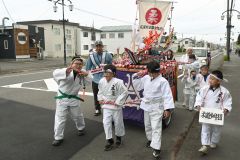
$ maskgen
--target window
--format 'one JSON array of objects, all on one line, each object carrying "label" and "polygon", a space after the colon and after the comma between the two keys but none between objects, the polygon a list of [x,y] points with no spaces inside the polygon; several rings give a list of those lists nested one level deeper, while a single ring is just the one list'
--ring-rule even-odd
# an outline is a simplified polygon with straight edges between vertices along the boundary
[{"label": "window", "polygon": [[101,34],[101,39],[106,39],[106,34]]},{"label": "window", "polygon": [[19,41],[26,41],[26,36],[22,35],[19,35],[18,38]]},{"label": "window", "polygon": [[27,37],[25,33],[23,32],[19,32],[17,36],[17,40],[19,44],[24,45],[27,41]]},{"label": "window", "polygon": [[185,41],[185,44],[188,44],[188,41]]},{"label": "window", "polygon": [[68,54],[72,54],[72,45],[71,44],[67,44],[66,49]]},{"label": "window", "polygon": [[67,29],[66,30],[66,38],[67,40],[71,40],[71,30]]},{"label": "window", "polygon": [[83,37],[88,37],[88,32],[83,32]]},{"label": "window", "polygon": [[4,40],[4,49],[7,50],[8,48],[8,40]]},{"label": "window", "polygon": [[53,31],[55,35],[60,35],[60,28],[53,28]]},{"label": "window", "polygon": [[89,49],[88,45],[83,45],[83,49],[85,50],[89,50]]},{"label": "window", "polygon": [[55,51],[61,51],[61,44],[55,44]]},{"label": "window", "polygon": [[91,35],[91,39],[92,41],[96,41],[96,36],[95,32],[92,32]]},{"label": "window", "polygon": [[124,33],[118,33],[118,38],[124,38]]},{"label": "window", "polygon": [[109,38],[115,38],[115,33],[110,33],[109,36]]}]

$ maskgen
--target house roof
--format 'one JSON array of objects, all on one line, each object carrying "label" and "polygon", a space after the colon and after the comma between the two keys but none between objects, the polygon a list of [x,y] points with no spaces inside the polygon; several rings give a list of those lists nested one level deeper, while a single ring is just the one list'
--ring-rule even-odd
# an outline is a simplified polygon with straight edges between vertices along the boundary
[{"label": "house roof", "polygon": [[185,40],[189,40],[193,42],[196,41],[190,38],[184,38],[178,41],[181,42]]},{"label": "house roof", "polygon": [[123,32],[130,31],[128,32],[132,31],[132,26],[130,25],[123,25],[119,26],[104,26],[99,29],[102,30],[104,32]]},{"label": "house roof", "polygon": [[[23,24],[27,25],[32,24],[32,25],[37,24],[50,24],[48,23],[55,24],[62,24],[62,20],[57,20],[59,21],[55,20],[38,20],[36,21],[25,21],[17,22],[17,24]],[[79,23],[75,23],[67,21],[64,23],[67,25],[79,27]]]},{"label": "house roof", "polygon": [[79,26],[80,29],[88,31],[93,31],[94,30],[96,32],[102,32],[102,30],[97,29],[93,27],[83,26]]}]

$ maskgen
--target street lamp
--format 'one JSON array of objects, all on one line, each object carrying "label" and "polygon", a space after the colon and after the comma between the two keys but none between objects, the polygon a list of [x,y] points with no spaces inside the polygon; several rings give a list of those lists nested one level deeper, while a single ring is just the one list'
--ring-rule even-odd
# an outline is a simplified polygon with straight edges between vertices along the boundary
[{"label": "street lamp", "polygon": [[[240,11],[233,9],[228,11],[234,11],[238,13],[237,18],[238,19],[240,19]],[[225,16],[224,15],[227,11],[227,10],[223,12],[221,16],[221,20],[224,20]],[[231,14],[230,16],[232,16]]]},{"label": "street lamp", "polygon": [[[65,0],[54,0],[56,1],[52,0],[47,0],[52,2],[54,3],[53,10],[55,12],[57,12],[57,7],[58,9],[57,4],[58,4],[62,5],[62,9],[63,17],[62,16],[63,20],[62,18],[63,28],[63,32],[64,48],[64,63],[65,67],[67,65],[66,60],[66,42],[65,27],[65,20],[64,7],[66,6],[65,1]],[[70,3],[68,6],[69,6],[69,10],[72,11],[73,11],[73,5],[71,1],[70,0],[66,0]]]},{"label": "street lamp", "polygon": [[235,26],[233,26],[231,25],[232,11],[234,11],[238,13],[237,18],[240,19],[240,12],[237,10],[231,8],[230,10],[229,7],[229,0],[227,2],[227,10],[223,12],[221,16],[221,20],[224,20],[225,15],[224,17],[224,15],[227,11],[227,26],[226,24],[227,32],[227,40],[226,44],[227,56],[227,60],[230,61],[230,47],[231,43],[230,45],[231,41],[230,43],[231,39],[231,28]]}]

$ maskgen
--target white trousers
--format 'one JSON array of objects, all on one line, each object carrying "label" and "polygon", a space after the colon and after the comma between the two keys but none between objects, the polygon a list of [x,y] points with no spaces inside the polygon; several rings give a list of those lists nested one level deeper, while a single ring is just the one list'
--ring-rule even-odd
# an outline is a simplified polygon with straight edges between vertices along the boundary
[{"label": "white trousers", "polygon": [[55,140],[59,140],[64,138],[64,133],[65,123],[67,119],[67,115],[69,112],[72,119],[75,123],[78,130],[83,130],[85,127],[85,123],[82,111],[81,110],[80,106],[61,106],[57,105],[56,108],[55,116],[54,135]]},{"label": "white trousers", "polygon": [[115,135],[121,137],[125,135],[125,129],[123,119],[123,113],[122,109],[118,110],[106,109],[104,107],[103,112],[103,124],[106,137],[107,140],[112,138],[112,122],[114,122],[115,130]]},{"label": "white trousers", "polygon": [[190,94],[189,99],[189,110],[193,110],[196,97],[196,95],[192,94]]},{"label": "white trousers", "polygon": [[183,104],[187,106],[186,107],[190,109],[191,110],[193,110],[195,101],[196,95],[192,94],[185,94],[184,92],[184,100]]},{"label": "white trousers", "polygon": [[144,111],[144,117],[145,131],[147,139],[152,142],[151,143],[150,146],[154,149],[160,150],[161,149],[161,145],[162,127],[162,123],[163,111],[162,109],[158,109],[150,112]]},{"label": "white trousers", "polygon": [[207,124],[203,123],[202,126],[201,137],[201,141],[202,145],[218,144],[220,140],[222,126],[216,125]]}]

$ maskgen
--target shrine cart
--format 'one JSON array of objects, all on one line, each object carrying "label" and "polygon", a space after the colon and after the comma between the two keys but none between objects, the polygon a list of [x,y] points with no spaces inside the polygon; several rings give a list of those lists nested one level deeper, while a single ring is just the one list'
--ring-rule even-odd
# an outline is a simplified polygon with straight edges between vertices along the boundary
[{"label": "shrine cart", "polygon": [[[117,68],[117,77],[123,80],[125,85],[127,86],[129,94],[126,100],[125,105],[123,109],[123,117],[126,122],[134,123],[134,124],[142,126],[144,125],[144,114],[143,110],[139,108],[139,101],[142,96],[142,92],[139,92],[135,90],[132,84],[132,75],[135,73],[143,70],[146,69],[146,65],[134,65],[114,64]],[[165,77],[168,81],[170,85],[172,92],[174,100],[174,101],[177,100],[177,64],[175,60],[173,61],[161,61],[160,64],[160,71],[163,77]],[[171,114],[169,118],[163,119],[163,127],[167,127],[170,123],[171,122],[172,114]],[[171,113],[173,113],[173,110],[171,110]]]}]

